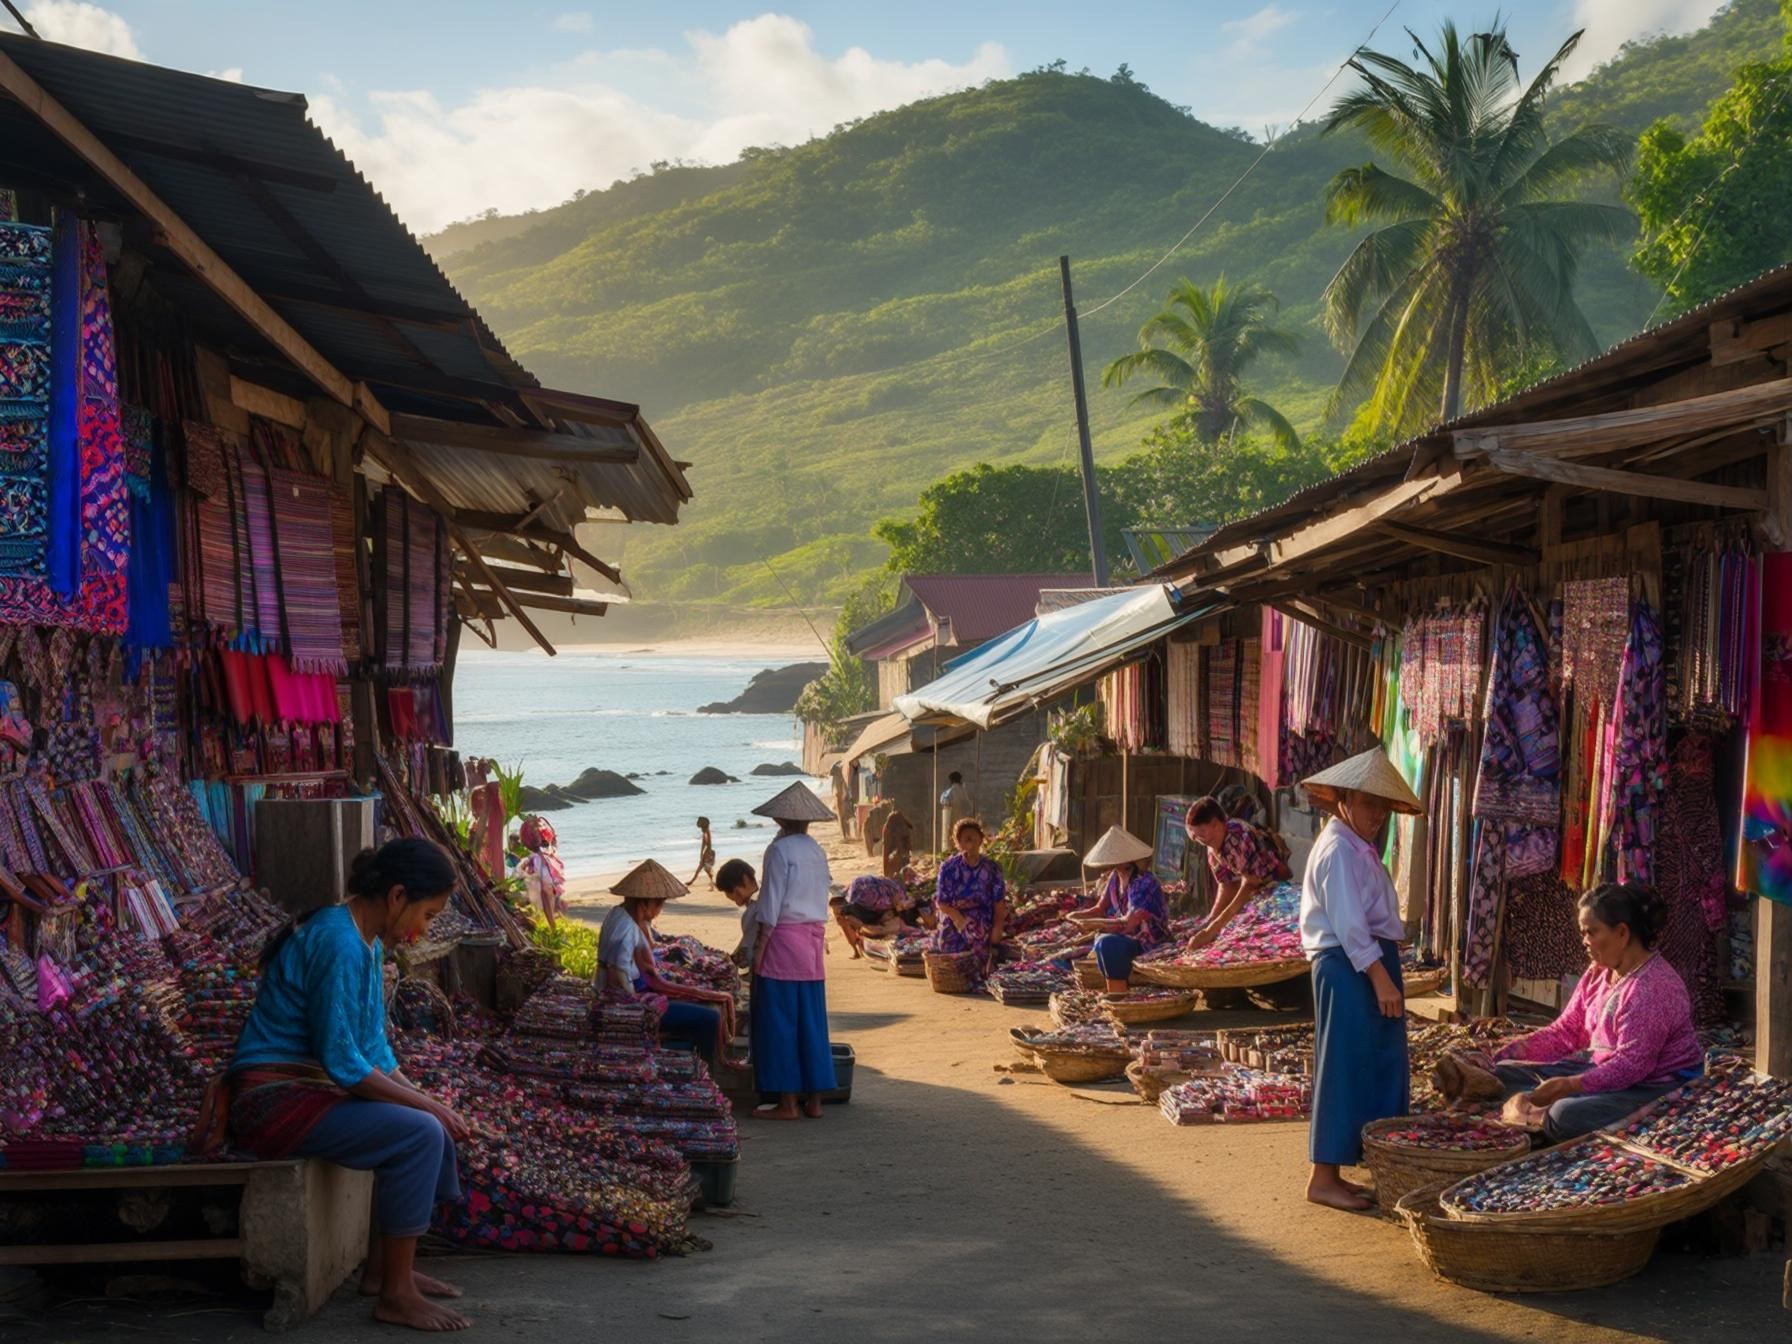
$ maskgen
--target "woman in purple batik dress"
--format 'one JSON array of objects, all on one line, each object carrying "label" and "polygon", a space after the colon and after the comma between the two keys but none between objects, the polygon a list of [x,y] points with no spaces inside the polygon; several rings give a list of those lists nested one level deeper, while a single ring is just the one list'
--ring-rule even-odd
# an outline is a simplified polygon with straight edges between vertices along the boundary
[{"label": "woman in purple batik dress", "polygon": [[975,953],[980,971],[988,970],[995,944],[1000,943],[1008,912],[1004,877],[997,862],[981,855],[985,836],[980,822],[967,816],[954,825],[953,840],[957,851],[939,869],[934,905],[939,924],[930,939],[929,950],[938,953]]}]

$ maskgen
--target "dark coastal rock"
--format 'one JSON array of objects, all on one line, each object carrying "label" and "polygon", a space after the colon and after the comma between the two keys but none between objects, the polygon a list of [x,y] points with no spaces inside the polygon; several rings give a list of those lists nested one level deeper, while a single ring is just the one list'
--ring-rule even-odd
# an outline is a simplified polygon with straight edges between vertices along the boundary
[{"label": "dark coastal rock", "polygon": [[540,812],[564,810],[573,806],[578,800],[565,795],[556,784],[546,788],[524,785],[519,790],[519,804],[524,812]]},{"label": "dark coastal rock", "polygon": [[700,707],[697,712],[703,714],[751,713],[779,714],[792,712],[804,687],[827,671],[827,662],[804,662],[780,668],[764,670],[754,676],[744,691],[732,701],[718,702]]},{"label": "dark coastal rock", "polygon": [[582,772],[564,791],[577,799],[588,800],[638,795],[646,792],[621,774],[592,767]]},{"label": "dark coastal rock", "polygon": [[737,779],[714,767],[705,767],[692,776],[688,782],[691,785],[716,785],[739,782]]},{"label": "dark coastal rock", "polygon": [[801,776],[805,773],[800,764],[787,762],[761,764],[754,767],[750,773],[757,777],[774,777]]}]

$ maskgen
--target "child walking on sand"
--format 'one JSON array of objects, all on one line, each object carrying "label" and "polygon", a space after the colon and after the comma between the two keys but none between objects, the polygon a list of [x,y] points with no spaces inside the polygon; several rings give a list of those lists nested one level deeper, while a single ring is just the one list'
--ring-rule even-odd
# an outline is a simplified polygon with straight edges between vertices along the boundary
[{"label": "child walking on sand", "polygon": [[712,891],[717,889],[715,870],[716,855],[711,834],[711,824],[709,818],[700,816],[697,820],[701,838],[701,846],[699,864],[687,886],[694,886],[698,876],[709,874]]}]

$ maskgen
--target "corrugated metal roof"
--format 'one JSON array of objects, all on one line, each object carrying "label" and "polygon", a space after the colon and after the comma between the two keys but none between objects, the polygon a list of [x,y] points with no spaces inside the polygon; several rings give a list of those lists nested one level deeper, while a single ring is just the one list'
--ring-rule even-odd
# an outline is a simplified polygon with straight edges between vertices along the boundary
[{"label": "corrugated metal roof", "polygon": [[1093,578],[1086,575],[1037,574],[936,574],[908,576],[902,581],[935,621],[949,620],[953,642],[961,646],[980,643],[1024,623],[1034,616],[1042,589],[1075,589],[1095,586]]},{"label": "corrugated metal roof", "polygon": [[1366,493],[1403,477],[1419,453],[1446,445],[1455,431],[1562,414],[1580,414],[1611,407],[1589,405],[1588,394],[1598,382],[1616,380],[1629,364],[1670,369],[1679,361],[1691,366],[1708,356],[1710,327],[1724,321],[1746,321],[1759,310],[1781,309],[1792,300],[1792,262],[1787,262],[1669,320],[1644,329],[1574,367],[1534,384],[1511,396],[1438,425],[1331,478],[1296,492],[1281,504],[1225,526],[1156,571],[1148,578],[1172,578],[1188,572],[1200,556],[1269,536],[1291,520],[1306,517],[1352,493]]},{"label": "corrugated metal roof", "polygon": [[[304,96],[205,77],[0,32],[0,51],[76,117],[343,375],[368,384],[387,409],[491,426],[520,424],[594,438],[581,416],[527,397],[541,384],[514,359],[377,192],[307,116]],[[574,471],[583,496],[639,520],[672,522],[691,492],[685,477],[632,406],[627,433],[642,447],[636,464],[537,462],[518,455],[530,441],[522,430],[510,455],[467,450],[448,456],[426,446],[417,453],[467,507],[498,513],[556,469]],[[25,107],[0,95],[0,181],[80,202],[83,212],[139,226],[130,240],[153,258],[161,254],[133,207]],[[255,330],[181,267],[157,265],[150,282],[256,376],[304,396],[310,391]],[[566,532],[574,520],[564,509],[554,521]]]}]

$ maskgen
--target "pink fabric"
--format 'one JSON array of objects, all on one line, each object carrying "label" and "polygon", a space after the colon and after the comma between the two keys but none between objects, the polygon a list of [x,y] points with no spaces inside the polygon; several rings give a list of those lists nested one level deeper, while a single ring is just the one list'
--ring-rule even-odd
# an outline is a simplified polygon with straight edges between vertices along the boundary
[{"label": "pink fabric", "polygon": [[1694,1030],[1689,994],[1679,975],[1665,959],[1656,953],[1629,975],[1614,981],[1609,971],[1595,963],[1584,973],[1569,1002],[1553,1024],[1502,1048],[1494,1058],[1549,1064],[1588,1051],[1595,1066],[1579,1076],[1585,1093],[1618,1091],[1639,1084],[1667,1083],[1683,1070],[1698,1068],[1704,1056]]},{"label": "pink fabric", "polygon": [[1266,607],[1262,611],[1262,623],[1257,732],[1259,775],[1272,790],[1280,785],[1283,683],[1284,679],[1284,626],[1281,614]]},{"label": "pink fabric", "polygon": [[765,949],[758,966],[758,973],[768,978],[789,981],[817,981],[825,979],[825,923],[810,922],[775,925],[767,935]]}]

